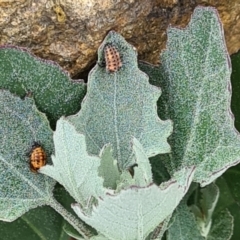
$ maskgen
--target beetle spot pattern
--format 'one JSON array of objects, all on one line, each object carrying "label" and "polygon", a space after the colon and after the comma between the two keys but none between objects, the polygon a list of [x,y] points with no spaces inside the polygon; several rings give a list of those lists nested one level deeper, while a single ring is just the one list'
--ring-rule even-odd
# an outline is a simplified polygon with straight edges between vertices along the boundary
[{"label": "beetle spot pattern", "polygon": [[106,70],[108,70],[110,72],[115,72],[119,70],[122,66],[122,64],[119,52],[117,50],[114,46],[108,45],[107,45],[104,50],[105,56],[106,66]]},{"label": "beetle spot pattern", "polygon": [[46,165],[46,161],[47,157],[46,153],[42,147],[39,144],[35,143],[32,148],[30,155],[30,170],[35,173],[37,173],[37,169],[38,171],[42,166]]}]

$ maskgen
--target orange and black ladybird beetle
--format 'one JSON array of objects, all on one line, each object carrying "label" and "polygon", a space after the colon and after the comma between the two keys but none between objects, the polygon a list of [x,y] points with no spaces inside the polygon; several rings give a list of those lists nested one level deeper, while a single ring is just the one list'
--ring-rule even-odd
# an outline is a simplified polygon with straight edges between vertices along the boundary
[{"label": "orange and black ladybird beetle", "polygon": [[110,72],[115,72],[119,70],[122,67],[122,63],[120,55],[118,51],[114,46],[110,45],[106,45],[104,49],[105,58],[106,66],[106,70]]},{"label": "orange and black ladybird beetle", "polygon": [[45,151],[41,145],[39,143],[35,142],[34,143],[32,147],[31,151],[29,155],[30,161],[30,170],[35,173],[37,173],[37,169],[38,171],[42,166],[46,165],[47,156]]}]

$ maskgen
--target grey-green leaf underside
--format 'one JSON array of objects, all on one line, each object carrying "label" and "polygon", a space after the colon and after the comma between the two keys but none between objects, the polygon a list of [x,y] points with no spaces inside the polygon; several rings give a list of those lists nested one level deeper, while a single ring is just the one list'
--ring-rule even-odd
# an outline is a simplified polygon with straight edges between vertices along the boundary
[{"label": "grey-green leaf underside", "polygon": [[[1,144],[0,149],[0,219],[6,221],[12,221],[19,217],[30,209],[47,203],[47,199],[52,196],[52,192],[55,182],[48,177],[41,174],[31,172],[29,166],[29,158],[28,154],[31,150],[32,144],[36,141],[42,145],[48,156],[52,153],[53,147],[52,136],[52,132],[49,126],[46,116],[38,111],[35,106],[33,99],[29,98],[22,100],[6,91],[1,90],[0,93],[0,140]],[[51,161],[49,157],[47,161]]]},{"label": "grey-green leaf underside", "polygon": [[152,175],[150,162],[145,153],[143,147],[140,143],[136,138],[132,138],[132,146],[134,154],[134,158],[135,162],[134,167],[128,169],[122,172],[120,179],[118,182],[117,191],[128,188],[132,186],[145,187],[149,186],[153,181],[152,180]]},{"label": "grey-green leaf underside", "polygon": [[92,197],[96,198],[101,196],[104,192],[103,183],[103,179],[98,176],[98,168],[100,165],[100,158],[96,156],[91,156],[87,153],[86,148],[86,144],[84,135],[77,133],[73,125],[66,120],[62,118],[57,122],[57,128],[54,134],[55,153],[52,157],[53,165],[47,165],[41,168],[40,172],[45,174],[53,178],[65,187],[65,188],[75,200],[83,206],[86,207]]},{"label": "grey-green leaf underside", "polygon": [[10,47],[2,47],[0,50],[0,88],[6,89],[22,97],[26,95],[26,93],[31,94],[35,100],[37,107],[49,117],[49,119],[55,121],[62,116],[76,113],[80,108],[79,104],[85,93],[85,87],[83,83],[78,83],[71,81],[69,75],[60,68],[56,63],[40,59],[32,55],[25,49]]},{"label": "grey-green leaf underside", "polygon": [[[113,148],[113,157],[117,160],[120,170],[126,169],[134,163],[132,158],[133,152],[130,142],[133,136],[141,142],[148,157],[161,153],[165,153],[170,151],[170,147],[167,142],[167,138],[171,133],[172,129],[172,125],[171,121],[163,121],[158,118],[156,108],[156,102],[161,93],[160,89],[149,84],[147,75],[138,69],[137,64],[137,55],[133,47],[126,42],[123,38],[112,30],[107,36],[100,47],[98,52],[99,56],[98,63],[90,73],[88,83],[88,91],[86,97],[83,102],[81,111],[76,115],[69,118],[79,132],[84,134],[86,137],[87,148],[90,154],[98,154],[104,145],[110,143]],[[111,45],[116,47],[120,54],[123,66],[118,71],[111,73],[106,68],[101,66],[104,62],[104,46]]]},{"label": "grey-green leaf underside", "polygon": [[234,127],[234,119],[230,110],[231,88],[230,80],[231,68],[230,61],[225,44],[222,26],[216,10],[212,8],[197,7],[194,12],[188,27],[184,29],[168,28],[168,36],[167,49],[161,56],[162,65],[159,69],[159,79],[163,90],[162,101],[159,112],[164,115],[163,119],[171,119],[174,123],[174,131],[169,140],[172,150],[171,155],[165,155],[163,158],[171,173],[173,173],[184,166],[189,166],[193,165],[197,166],[194,180],[204,186],[210,183],[224,172],[228,168],[239,163],[240,157],[240,141],[239,134]]},{"label": "grey-green leaf underside", "polygon": [[143,188],[135,186],[123,190],[116,194],[108,194],[98,200],[98,205],[93,208],[91,214],[86,214],[82,208],[77,204],[71,205],[80,218],[93,227],[100,233],[104,235],[108,239],[116,240],[141,239],[145,239],[149,234],[152,231],[166,218],[172,213],[186,192],[192,180],[193,174],[193,168],[188,169],[184,169],[180,172],[178,174],[180,178],[172,179],[168,182],[166,182],[158,187],[157,185],[153,184]]},{"label": "grey-green leaf underside", "polygon": [[119,181],[120,177],[120,173],[118,169],[117,162],[113,157],[112,154],[112,149],[111,145],[105,145],[100,154],[100,159],[101,157],[100,164],[100,165],[98,169],[98,173],[104,180],[103,186],[106,188],[116,189],[117,187],[117,181]]}]

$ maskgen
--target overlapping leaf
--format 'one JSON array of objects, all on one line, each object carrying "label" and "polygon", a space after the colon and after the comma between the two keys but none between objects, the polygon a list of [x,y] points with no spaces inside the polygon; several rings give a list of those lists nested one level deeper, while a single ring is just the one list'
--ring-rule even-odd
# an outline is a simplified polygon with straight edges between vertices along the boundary
[{"label": "overlapping leaf", "polygon": [[27,93],[31,94],[34,98],[38,109],[47,114],[50,119],[55,121],[62,116],[76,113],[80,108],[79,104],[85,93],[85,87],[83,83],[76,83],[72,82],[69,76],[56,64],[50,61],[42,60],[32,55],[25,49],[10,47],[2,47],[0,50],[0,88],[7,89],[13,93],[23,96]]},{"label": "overlapping leaf", "polygon": [[221,240],[228,240],[232,239],[233,229],[234,221],[233,217],[229,212],[227,209],[225,209],[215,215],[213,220],[211,229],[208,236],[207,235],[207,240],[216,240],[214,239]]},{"label": "overlapping leaf", "polygon": [[234,128],[234,120],[230,110],[231,88],[230,81],[231,67],[224,40],[222,27],[219,18],[215,9],[209,8],[197,7],[194,13],[188,27],[182,30],[174,28],[168,28],[168,36],[167,49],[161,56],[162,66],[159,80],[163,89],[162,104],[159,111],[163,119],[171,119],[174,123],[174,131],[170,138],[169,142],[172,148],[172,153],[163,157],[168,168],[173,173],[182,166],[197,165],[196,174],[193,179],[198,182],[203,186],[210,183],[224,172],[228,168],[238,163],[240,159],[240,139],[239,134]]},{"label": "overlapping leaf", "polygon": [[[113,157],[117,159],[120,170],[126,169],[133,164],[132,156],[133,154],[130,142],[133,136],[141,142],[148,157],[161,153],[165,153],[170,151],[170,147],[167,142],[167,138],[170,134],[172,130],[172,125],[170,121],[162,121],[158,118],[156,110],[156,102],[160,95],[160,89],[149,84],[147,76],[138,69],[136,51],[119,35],[113,31],[109,33],[99,49],[99,62],[90,73],[88,83],[88,91],[84,102],[83,102],[81,111],[75,116],[70,117],[70,121],[75,124],[77,131],[86,135],[87,148],[90,153],[97,155],[105,144],[111,143],[113,148]],[[104,63],[104,49],[106,45],[112,45],[118,50],[121,57],[122,67],[116,72],[111,73],[102,66]]]},{"label": "overlapping leaf", "polygon": [[[233,218],[227,209],[223,209],[223,210],[215,214],[215,207],[218,200],[219,194],[218,188],[215,184],[211,184],[201,190],[201,196],[197,192],[193,199],[197,200],[195,204],[190,207],[187,207],[188,193],[184,198],[175,211],[173,215],[173,222],[168,231],[167,240],[177,239],[184,240],[193,239],[199,240],[197,239],[216,240],[214,239],[228,240],[231,238],[233,231]],[[200,199],[197,198],[200,196]]]},{"label": "overlapping leaf", "polygon": [[140,143],[136,138],[133,138],[132,142],[132,146],[134,154],[133,160],[134,158],[135,163],[132,167],[122,172],[121,176],[120,177],[120,181],[118,181],[118,191],[122,189],[125,189],[132,186],[132,185],[140,187],[145,187],[149,186],[152,182],[152,177],[151,166],[149,160],[146,155],[141,144]]},{"label": "overlapping leaf", "polygon": [[52,156],[53,166],[48,165],[40,169],[40,172],[45,174],[53,178],[63,185],[70,194],[77,202],[86,207],[92,197],[96,198],[101,196],[104,192],[103,183],[103,179],[98,176],[98,168],[100,165],[100,158],[96,156],[91,156],[87,154],[85,139],[84,135],[77,133],[73,125],[68,122],[62,118],[57,122],[57,128],[54,134],[55,154]]},{"label": "overlapping leaf", "polygon": [[185,201],[183,200],[176,209],[173,215],[173,221],[174,221],[171,226],[168,230],[167,235],[167,240],[177,240],[175,239],[183,240],[187,240],[191,239],[198,240],[204,240],[205,238],[201,236],[200,232],[197,225],[193,214],[190,212],[188,207]]},{"label": "overlapping leaf", "polygon": [[133,138],[133,142],[132,144],[137,166],[135,167],[134,171],[134,175],[135,185],[143,187],[145,187],[152,183],[152,177],[151,166],[147,157],[144,151],[143,152],[143,148],[139,141],[137,139]]},{"label": "overlapping leaf", "polygon": [[233,235],[231,239],[232,240],[238,240],[238,239],[240,235],[240,230],[239,226],[240,222],[240,193],[239,189],[240,183],[240,166],[238,163],[238,165],[227,170],[221,177],[217,179],[216,183],[220,190],[220,194],[219,201],[216,207],[216,212],[220,212],[226,208],[228,209],[230,213],[234,218],[234,224]]},{"label": "overlapping leaf", "polygon": [[117,181],[119,181],[120,177],[120,173],[118,169],[117,162],[113,157],[112,154],[112,149],[111,145],[106,145],[102,150],[100,154],[101,161],[100,165],[98,169],[99,176],[101,176],[104,180],[103,186],[106,188],[116,189],[117,185]]},{"label": "overlapping leaf", "polygon": [[145,239],[151,231],[153,231],[158,225],[162,221],[171,214],[186,192],[189,186],[193,176],[193,168],[185,169],[178,173],[179,178],[165,183],[159,187],[154,184],[149,185],[148,187],[140,188],[136,186],[133,186],[116,194],[108,194],[98,200],[98,205],[94,207],[90,214],[86,214],[82,208],[77,203],[72,206],[74,210],[82,220],[96,229],[108,239],[120,240],[129,239]]},{"label": "overlapping leaf", "polygon": [[194,213],[198,227],[202,236],[207,237],[209,233],[212,223],[212,216],[219,198],[219,190],[217,186],[213,183],[200,190],[201,195],[197,194],[195,195],[200,196],[201,199],[197,202],[191,205],[191,211]]},{"label": "overlapping leaf", "polygon": [[45,150],[48,156],[52,153],[53,148],[52,137],[52,133],[45,115],[39,112],[36,108],[32,98],[27,98],[23,101],[18,97],[14,96],[7,91],[2,90],[0,93],[0,140],[1,144],[0,149],[0,220],[8,221],[12,221],[19,217],[30,209],[47,203],[48,199],[52,196],[52,190],[56,182],[44,175],[34,173],[30,171],[28,154],[31,149],[32,145],[35,141],[39,142]]}]

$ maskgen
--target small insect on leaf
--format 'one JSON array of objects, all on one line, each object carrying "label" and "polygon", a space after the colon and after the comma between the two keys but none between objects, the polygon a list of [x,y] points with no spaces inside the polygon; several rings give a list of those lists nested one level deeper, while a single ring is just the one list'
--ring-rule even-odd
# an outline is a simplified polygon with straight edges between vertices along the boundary
[{"label": "small insect on leaf", "polygon": [[119,70],[122,66],[122,63],[121,58],[119,53],[115,47],[110,45],[107,45],[104,50],[105,56],[106,66],[106,70],[110,72],[115,72]]},{"label": "small insect on leaf", "polygon": [[31,150],[30,157],[30,170],[35,173],[37,173],[37,169],[38,171],[42,166],[46,165],[46,162],[47,156],[45,151],[40,144],[36,143],[34,143]]}]

